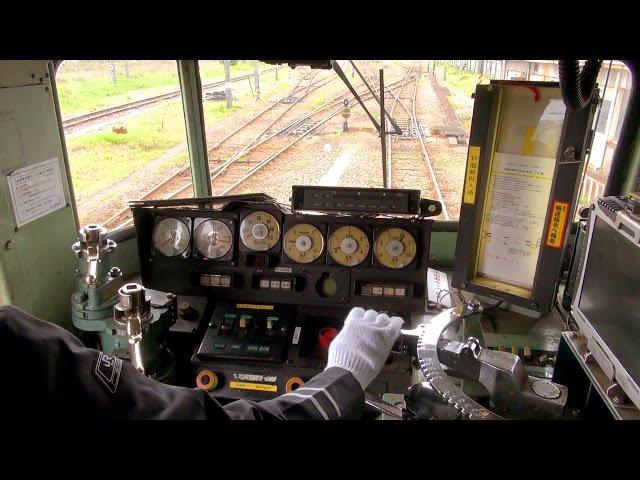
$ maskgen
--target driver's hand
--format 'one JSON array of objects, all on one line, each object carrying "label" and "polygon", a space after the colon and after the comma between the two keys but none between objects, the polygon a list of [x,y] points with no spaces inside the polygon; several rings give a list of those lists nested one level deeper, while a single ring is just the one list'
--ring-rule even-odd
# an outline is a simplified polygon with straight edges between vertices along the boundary
[{"label": "driver's hand", "polygon": [[385,314],[379,314],[375,311],[357,307],[352,309],[345,320],[343,328],[330,344],[327,367],[339,367],[351,372],[365,390],[381,370],[395,342],[399,336],[401,327],[404,322],[400,317],[390,317]]}]

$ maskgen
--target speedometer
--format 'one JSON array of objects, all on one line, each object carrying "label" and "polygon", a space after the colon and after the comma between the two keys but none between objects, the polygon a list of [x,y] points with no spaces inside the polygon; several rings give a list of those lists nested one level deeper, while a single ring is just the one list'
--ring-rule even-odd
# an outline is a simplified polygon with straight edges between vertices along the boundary
[{"label": "speedometer", "polygon": [[388,228],[380,233],[375,240],[374,253],[377,259],[383,266],[393,269],[400,269],[405,267],[413,261],[417,252],[416,240],[410,233],[403,229],[399,228]]},{"label": "speedometer", "polygon": [[347,225],[339,228],[332,233],[329,239],[329,253],[332,259],[341,265],[350,267],[355,266],[363,262],[369,252],[370,246],[368,238],[366,234],[363,230],[355,226]]},{"label": "speedometer", "polygon": [[180,219],[176,218],[166,218],[159,221],[155,226],[152,235],[152,243],[155,250],[165,256],[170,257],[176,256],[182,254],[187,248],[190,242],[190,230],[186,223]]},{"label": "speedometer", "polygon": [[292,226],[284,235],[284,250],[287,256],[296,263],[310,263],[316,260],[321,256],[324,246],[324,240],[322,234],[318,228],[310,224],[303,223]]}]

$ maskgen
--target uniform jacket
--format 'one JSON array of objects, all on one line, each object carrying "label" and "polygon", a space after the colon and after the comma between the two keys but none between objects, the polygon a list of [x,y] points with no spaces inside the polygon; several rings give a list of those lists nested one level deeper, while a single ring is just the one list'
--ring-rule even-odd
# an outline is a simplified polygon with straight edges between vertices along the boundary
[{"label": "uniform jacket", "polygon": [[296,390],[271,400],[259,402],[239,400],[223,406],[206,392],[202,390],[162,384],[137,372],[131,364],[84,346],[74,335],[61,327],[37,318],[16,307],[0,306],[0,376],[3,390],[0,396],[0,418],[147,419],[254,419],[261,420],[284,419],[348,419],[359,418],[364,408],[364,393],[359,383],[350,372],[337,367],[329,368]]}]

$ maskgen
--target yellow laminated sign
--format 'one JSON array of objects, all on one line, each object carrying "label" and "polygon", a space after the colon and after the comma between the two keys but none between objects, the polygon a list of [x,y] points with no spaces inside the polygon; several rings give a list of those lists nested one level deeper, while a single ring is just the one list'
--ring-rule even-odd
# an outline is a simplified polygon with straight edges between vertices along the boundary
[{"label": "yellow laminated sign", "polygon": [[474,204],[475,202],[476,193],[478,178],[479,168],[480,152],[481,150],[479,146],[469,146],[468,153],[467,167],[464,188],[464,203],[469,204]]}]

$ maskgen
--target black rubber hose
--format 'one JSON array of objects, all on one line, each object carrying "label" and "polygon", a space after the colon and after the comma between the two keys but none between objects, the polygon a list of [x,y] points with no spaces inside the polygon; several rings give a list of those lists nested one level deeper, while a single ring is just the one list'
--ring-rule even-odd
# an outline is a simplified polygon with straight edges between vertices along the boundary
[{"label": "black rubber hose", "polygon": [[564,103],[567,108],[573,111],[580,111],[588,104],[592,97],[597,80],[598,74],[602,64],[602,60],[587,60],[581,71],[578,60],[559,60],[559,80]]}]

